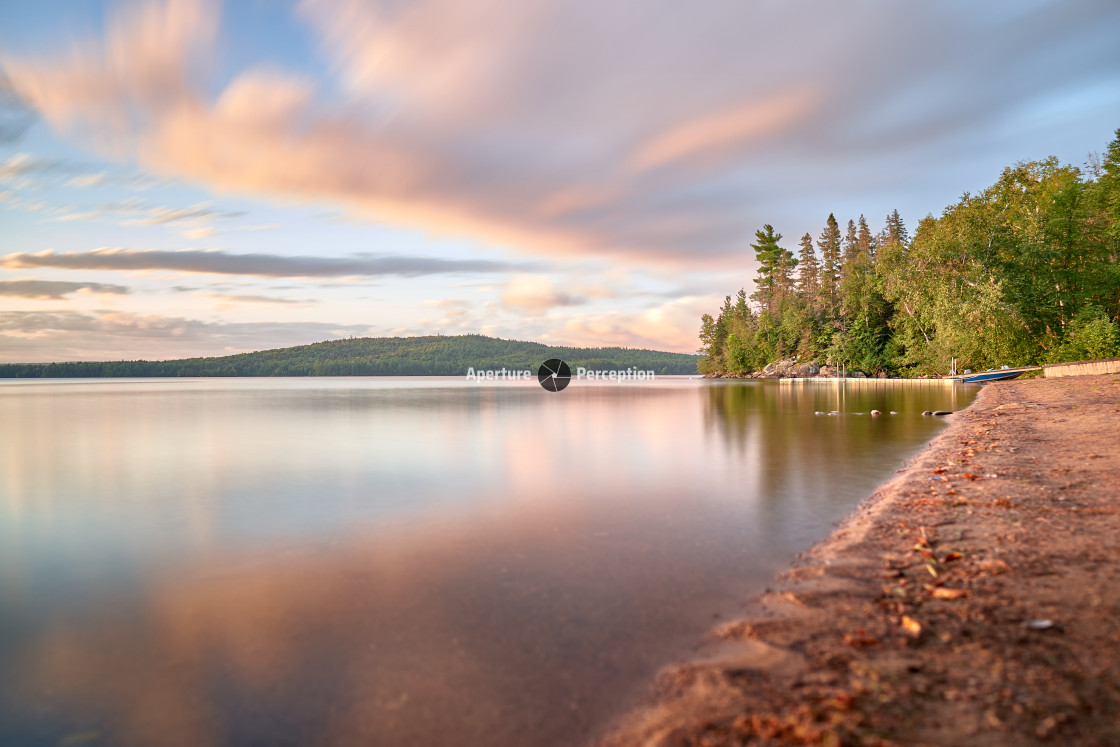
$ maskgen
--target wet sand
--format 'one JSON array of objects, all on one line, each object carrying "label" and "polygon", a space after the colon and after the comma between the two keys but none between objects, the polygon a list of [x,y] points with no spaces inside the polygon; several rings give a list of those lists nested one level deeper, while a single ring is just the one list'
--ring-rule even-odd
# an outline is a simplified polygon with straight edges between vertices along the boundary
[{"label": "wet sand", "polygon": [[654,681],[643,705],[616,721],[599,739],[602,745],[883,744],[1120,744],[1120,447],[1120,375],[991,383],[931,444],[861,506],[859,510],[748,607],[748,618],[715,629],[703,657],[665,669]]}]

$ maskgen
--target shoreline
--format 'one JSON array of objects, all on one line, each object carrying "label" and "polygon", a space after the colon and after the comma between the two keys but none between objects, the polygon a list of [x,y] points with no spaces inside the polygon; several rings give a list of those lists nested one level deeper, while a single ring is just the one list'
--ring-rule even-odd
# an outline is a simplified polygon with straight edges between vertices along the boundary
[{"label": "shoreline", "polygon": [[1120,432],[1120,375],[988,383],[969,407],[953,415],[948,426],[857,507],[826,539],[803,553],[766,593],[748,602],[746,618],[713,629],[699,657],[667,668],[657,676],[640,706],[617,719],[599,738],[600,745],[819,744],[1120,744],[1120,575],[1120,443],[1108,435]]}]

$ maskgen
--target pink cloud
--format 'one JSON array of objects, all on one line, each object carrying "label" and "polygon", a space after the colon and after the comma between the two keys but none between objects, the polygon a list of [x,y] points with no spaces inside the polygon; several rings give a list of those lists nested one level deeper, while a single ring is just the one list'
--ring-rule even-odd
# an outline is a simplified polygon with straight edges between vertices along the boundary
[{"label": "pink cloud", "polygon": [[508,309],[533,316],[541,316],[554,307],[576,305],[580,300],[559,289],[547,275],[526,275],[513,278],[502,293],[502,302]]},{"label": "pink cloud", "polygon": [[572,345],[609,345],[661,349],[676,352],[694,353],[698,348],[699,316],[718,308],[721,299],[715,297],[685,296],[640,312],[610,312],[579,315],[566,321],[560,329],[549,333],[549,339],[560,340]]},{"label": "pink cloud", "polygon": [[[384,222],[542,253],[613,258],[675,266],[717,265],[741,255],[755,228],[768,221],[793,236],[783,217],[835,210],[834,202],[861,188],[873,197],[856,211],[882,216],[913,190],[913,173],[935,183],[941,170],[958,168],[944,154],[978,152],[1002,123],[1048,93],[1067,92],[1090,73],[1102,79],[1120,72],[1112,41],[1117,15],[1089,2],[959,12],[934,4],[882,4],[871,13],[854,13],[841,4],[813,4],[814,23],[805,24],[803,4],[708,3],[695,7],[669,2],[546,0],[419,0],[407,3],[354,0],[305,0],[297,12],[316,36],[340,87],[272,67],[237,70],[215,96],[209,71],[219,33],[219,7],[204,0],[172,0],[123,8],[111,14],[104,36],[30,57],[0,52],[0,64],[17,92],[58,130],[105,153],[136,158],[148,170],[215,189],[291,200],[335,202]],[[947,201],[972,178],[956,175]]]}]

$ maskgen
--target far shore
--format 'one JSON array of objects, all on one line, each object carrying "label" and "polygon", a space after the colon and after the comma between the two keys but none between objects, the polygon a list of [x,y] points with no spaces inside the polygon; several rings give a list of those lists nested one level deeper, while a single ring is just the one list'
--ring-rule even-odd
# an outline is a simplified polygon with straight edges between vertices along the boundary
[{"label": "far shore", "polygon": [[1120,496],[1120,375],[999,382],[986,385],[970,408],[953,415],[949,426],[824,542],[810,550],[761,597],[749,602],[748,617],[713,630],[704,656],[666,669],[655,679],[643,706],[620,718],[600,739],[601,745],[885,744],[1074,745],[1120,744]]}]

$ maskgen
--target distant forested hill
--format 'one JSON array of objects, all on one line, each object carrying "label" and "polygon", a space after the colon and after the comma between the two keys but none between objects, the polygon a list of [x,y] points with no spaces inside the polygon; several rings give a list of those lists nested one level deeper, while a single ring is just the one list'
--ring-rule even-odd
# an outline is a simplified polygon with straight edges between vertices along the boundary
[{"label": "distant forested hill", "polygon": [[562,358],[573,368],[617,370],[629,367],[655,371],[658,375],[696,373],[699,356],[628,348],[579,348],[548,346],[539,343],[497,339],[479,335],[414,337],[360,338],[328,341],[308,345],[227,356],[160,361],[122,361],[0,365],[0,377],[74,378],[79,377],[282,376],[413,375],[465,375],[468,369],[535,369],[549,358]]}]

